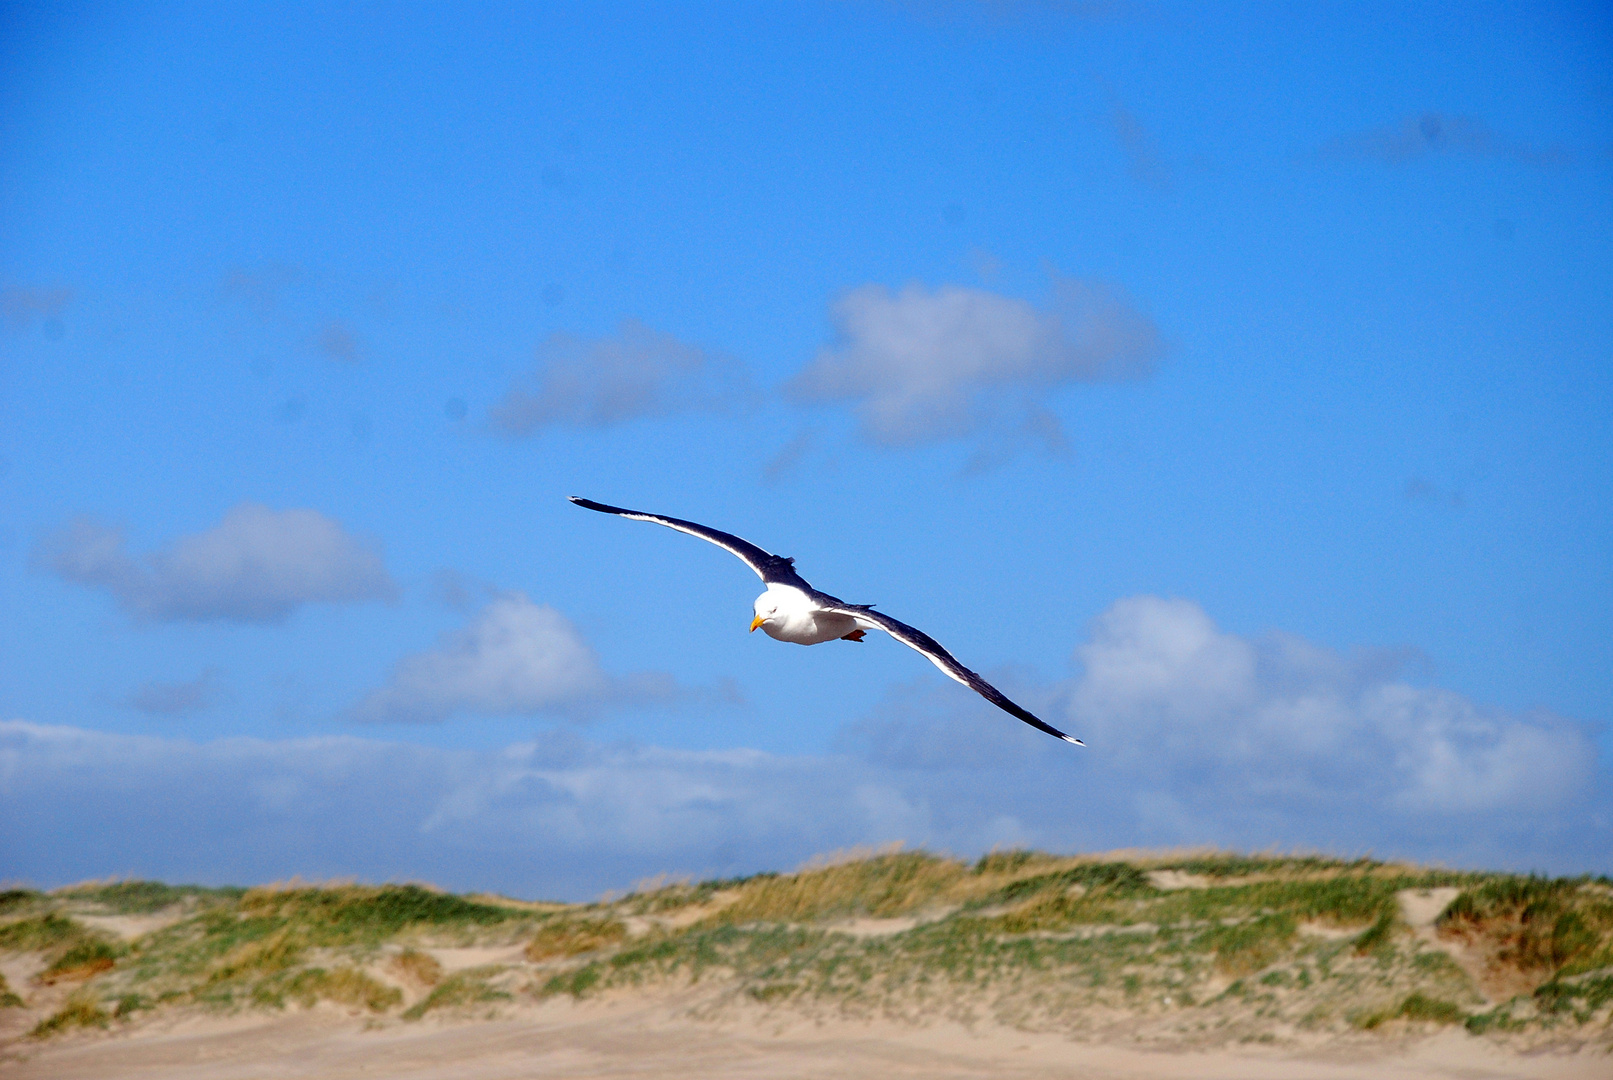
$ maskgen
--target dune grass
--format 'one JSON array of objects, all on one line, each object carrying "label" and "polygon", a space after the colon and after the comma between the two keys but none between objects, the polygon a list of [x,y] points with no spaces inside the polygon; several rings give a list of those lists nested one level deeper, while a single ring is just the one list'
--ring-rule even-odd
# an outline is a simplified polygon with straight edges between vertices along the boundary
[{"label": "dune grass", "polygon": [[88,936],[88,928],[68,917],[53,911],[39,915],[23,918],[0,924],[0,951],[15,952],[41,952],[69,944]]},{"label": "dune grass", "polygon": [[299,970],[281,979],[266,982],[255,988],[255,1000],[281,1007],[289,1000],[308,1008],[322,1000],[358,1007],[372,1012],[381,1013],[400,1005],[404,997],[399,989],[384,984],[367,974],[352,967],[339,967],[331,970],[316,967]]},{"label": "dune grass", "polygon": [[757,922],[802,922],[849,916],[896,917],[938,902],[968,872],[963,863],[920,852],[896,852],[819,867],[809,867],[790,875],[766,875],[739,884],[740,899],[716,912],[707,921],[717,926]]},{"label": "dune grass", "polygon": [[248,919],[268,921],[305,928],[310,941],[327,944],[378,943],[411,926],[450,927],[482,927],[500,924],[518,917],[516,909],[473,901],[413,885],[360,886],[350,885],[334,887],[264,888],[246,890],[234,906],[233,913]]},{"label": "dune grass", "polygon": [[24,1007],[26,1002],[12,990],[4,974],[0,972],[0,1008]]},{"label": "dune grass", "polygon": [[[690,883],[651,882],[625,897],[575,906],[450,895],[417,885],[346,885],[216,889],[137,882],[95,883],[45,894],[19,889],[0,895],[0,952],[38,954],[39,982],[82,982],[66,1006],[34,1025],[40,1038],[81,1027],[124,1024],[172,1007],[235,1010],[305,1008],[324,1002],[365,1016],[417,1019],[440,1012],[477,1016],[555,995],[583,998],[658,985],[695,987],[706,1010],[740,1007],[928,1019],[989,1017],[1021,1027],[1100,1035],[1115,1023],[1156,1041],[1269,1039],[1281,1028],[1343,1033],[1459,1024],[1484,1035],[1590,1030],[1608,1036],[1613,1005],[1613,889],[1605,879],[1553,879],[1459,872],[1317,856],[1252,856],[1207,852],[1062,856],[1030,851],[995,852],[971,863],[926,853],[889,850],[818,861],[797,871]],[[1466,969],[1400,921],[1399,894],[1438,886],[1463,889],[1436,924],[1440,935],[1483,960],[1523,972],[1532,991],[1500,1005],[1486,1003]],[[160,913],[173,920],[129,943],[92,929],[77,915]],[[432,953],[466,946],[509,948],[505,962],[450,972]]]},{"label": "dune grass", "polygon": [[534,961],[543,961],[558,957],[569,957],[591,952],[621,944],[628,936],[627,925],[617,918],[558,918],[545,922],[524,949],[525,958]]},{"label": "dune grass", "polygon": [[432,986],[438,983],[443,975],[443,966],[429,954],[408,946],[398,953],[391,961],[392,970],[404,979],[423,986]]},{"label": "dune grass", "polygon": [[212,888],[190,885],[174,886],[152,881],[85,882],[59,890],[54,895],[95,905],[113,914],[149,914],[189,902],[226,902],[240,897],[246,891],[239,888]]},{"label": "dune grass", "polygon": [[67,980],[86,979],[113,967],[118,957],[127,951],[114,939],[54,910],[0,924],[0,952],[25,952],[41,954],[47,963],[37,979],[47,984]]},{"label": "dune grass", "polygon": [[1441,932],[1447,936],[1484,941],[1494,949],[1499,960],[1522,970],[1548,972],[1560,978],[1613,965],[1613,883],[1606,878],[1552,879],[1531,875],[1524,877],[1498,875],[1462,892],[1437,921]]},{"label": "dune grass", "polygon": [[44,895],[34,890],[22,888],[0,889],[0,917],[7,917],[19,914],[44,900]]},{"label": "dune grass", "polygon": [[31,1038],[42,1039],[57,1035],[74,1028],[95,1027],[103,1028],[108,1027],[112,1017],[101,1008],[93,994],[81,993],[73,996],[60,1008],[48,1017],[40,1021],[29,1033]]},{"label": "dune grass", "polygon": [[1418,991],[1407,996],[1394,1007],[1370,1013],[1359,1019],[1358,1026],[1365,1030],[1372,1030],[1391,1020],[1402,1019],[1409,1021],[1447,1025],[1461,1023],[1466,1020],[1467,1014],[1455,1003],[1427,996]]},{"label": "dune grass", "polygon": [[114,967],[117,959],[127,951],[121,944],[99,937],[86,936],[76,939],[48,965],[38,978],[45,983],[88,978]]},{"label": "dune grass", "polygon": [[512,1000],[513,994],[489,982],[489,977],[498,973],[494,968],[482,968],[459,972],[443,980],[425,997],[401,1014],[404,1020],[417,1020],[433,1010],[462,1010],[478,1006],[494,1005]]}]

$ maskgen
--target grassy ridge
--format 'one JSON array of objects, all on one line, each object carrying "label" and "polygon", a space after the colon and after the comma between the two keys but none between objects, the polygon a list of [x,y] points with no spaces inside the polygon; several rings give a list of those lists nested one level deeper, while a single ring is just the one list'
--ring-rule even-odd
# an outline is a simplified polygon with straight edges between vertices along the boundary
[{"label": "grassy ridge", "polygon": [[[1016,850],[967,863],[919,852],[893,852],[748,878],[648,887],[616,901],[582,905],[534,905],[398,885],[212,889],[134,882],[0,893],[0,953],[36,958],[28,987],[0,985],[0,1008],[28,1007],[27,997],[55,1002],[34,1027],[35,1035],[132,1022],[156,1009],[275,1010],[327,1002],[356,1013],[413,1020],[435,1012],[483,1014],[562,994],[582,998],[655,986],[695,986],[701,1010],[754,1007],[924,1020],[939,1015],[1101,1036],[1121,1030],[1160,1042],[1283,1038],[1302,1030],[1344,1034],[1462,1023],[1475,1033],[1608,1039],[1613,1008],[1613,882],[1436,870],[1362,860],[1221,855],[1081,858]],[[1437,888],[1455,896],[1432,926],[1407,926],[1402,901]],[[162,925],[128,941],[85,920],[133,915]]]}]

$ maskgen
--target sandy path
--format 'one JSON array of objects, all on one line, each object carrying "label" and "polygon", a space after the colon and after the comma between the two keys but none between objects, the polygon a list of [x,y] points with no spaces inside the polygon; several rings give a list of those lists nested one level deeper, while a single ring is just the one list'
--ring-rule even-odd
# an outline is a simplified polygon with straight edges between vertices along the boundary
[{"label": "sandy path", "polygon": [[272,1018],[192,1019],[111,1035],[87,1034],[44,1045],[11,1044],[0,1058],[0,1074],[15,1080],[284,1080],[396,1077],[411,1080],[505,1080],[509,1078],[602,1078],[838,1080],[904,1078],[1024,1080],[1193,1077],[1208,1080],[1466,1080],[1517,1077],[1557,1080],[1613,1076],[1613,1059],[1603,1054],[1519,1056],[1453,1030],[1415,1043],[1379,1042],[1371,1047],[1306,1054],[1281,1051],[1162,1053],[1117,1046],[1084,1044],[1004,1029],[971,1032],[949,1024],[920,1029],[874,1023],[697,1022],[674,1014],[667,1004],[639,1001],[574,1006],[562,1001],[531,1010],[519,1019],[441,1024],[392,1022],[365,1031],[361,1021],[327,1010]]}]

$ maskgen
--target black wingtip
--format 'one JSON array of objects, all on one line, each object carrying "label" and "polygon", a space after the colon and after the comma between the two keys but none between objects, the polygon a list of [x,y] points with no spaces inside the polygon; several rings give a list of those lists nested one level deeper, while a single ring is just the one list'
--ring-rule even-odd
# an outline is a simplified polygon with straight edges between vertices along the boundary
[{"label": "black wingtip", "polygon": [[1009,707],[1005,707],[1002,702],[993,702],[1028,724],[1064,742],[1082,746],[1087,745],[1081,740],[1068,734],[1038,718],[1021,707],[1008,702]]},{"label": "black wingtip", "polygon": [[621,509],[573,495],[567,497],[570,502],[588,509],[609,513],[621,513]]},{"label": "black wingtip", "polygon": [[1035,727],[1067,743],[1082,746],[1086,745],[1082,740],[1064,732],[1016,706],[1017,711],[1008,709],[1021,719]]}]

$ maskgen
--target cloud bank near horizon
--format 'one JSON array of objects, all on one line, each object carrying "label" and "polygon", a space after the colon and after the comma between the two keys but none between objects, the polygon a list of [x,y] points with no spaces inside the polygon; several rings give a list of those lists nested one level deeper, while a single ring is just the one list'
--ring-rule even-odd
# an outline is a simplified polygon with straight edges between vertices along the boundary
[{"label": "cloud bank near horizon", "polygon": [[1069,680],[1040,684],[1004,679],[1005,689],[1085,735],[1090,750],[1067,749],[935,677],[894,689],[869,718],[845,726],[832,752],[783,756],[749,749],[684,750],[597,742],[564,727],[495,751],[452,750],[347,736],[280,740],[236,738],[204,743],[13,722],[0,723],[0,854],[10,874],[46,885],[113,873],[178,880],[249,883],[293,876],[431,880],[447,887],[578,899],[661,872],[710,877],[788,867],[827,850],[900,841],[970,856],[1004,845],[1070,850],[1207,845],[1246,849],[1299,848],[1500,868],[1606,872],[1613,843],[1613,785],[1584,726],[1557,716],[1486,709],[1451,691],[1407,682],[1393,653],[1340,654],[1282,633],[1250,638],[1222,631],[1195,603],[1147,596],[1122,599],[1099,617],[1075,656],[1084,670]]}]

